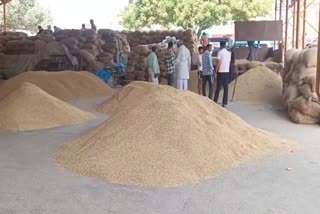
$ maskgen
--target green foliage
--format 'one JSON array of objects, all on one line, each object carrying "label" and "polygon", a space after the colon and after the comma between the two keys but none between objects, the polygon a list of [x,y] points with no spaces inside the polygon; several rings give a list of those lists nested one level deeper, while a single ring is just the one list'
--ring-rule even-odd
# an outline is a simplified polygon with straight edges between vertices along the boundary
[{"label": "green foliage", "polygon": [[[10,30],[25,30],[33,32],[33,33],[37,32],[38,25],[42,25],[44,28],[52,22],[50,11],[47,10],[41,7],[37,0],[12,0],[7,6],[8,28]],[[0,12],[1,17],[3,16],[3,12],[1,9]]]},{"label": "green foliage", "polygon": [[224,23],[231,20],[237,21],[254,19],[258,16],[268,15],[272,10],[273,0],[138,0],[138,1],[130,3],[128,8],[122,15],[122,24],[128,29],[140,29],[144,27],[150,27],[153,25],[159,25],[168,28],[175,26],[186,28],[192,28],[199,31],[211,27],[212,25]]}]

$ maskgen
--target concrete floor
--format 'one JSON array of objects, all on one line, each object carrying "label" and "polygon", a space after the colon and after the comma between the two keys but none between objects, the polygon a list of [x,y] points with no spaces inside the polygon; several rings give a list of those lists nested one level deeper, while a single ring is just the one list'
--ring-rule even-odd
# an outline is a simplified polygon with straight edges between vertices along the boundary
[{"label": "concrete floor", "polygon": [[[39,131],[15,133],[0,132],[0,214],[100,214],[104,213],[109,214],[208,214],[300,214],[318,214],[320,209],[320,132],[318,126],[309,126],[295,125],[289,122],[280,111],[269,107],[250,106],[238,103],[232,103],[229,108],[250,123],[256,126],[276,133],[299,142],[303,145],[302,149],[292,154],[286,155],[277,155],[268,159],[247,164],[230,171],[223,175],[206,181],[197,185],[175,188],[146,188],[114,185],[94,178],[80,177],[58,167],[55,163],[55,154],[59,145],[83,135],[107,118],[99,114],[99,119],[82,125]],[[78,102],[74,104],[85,109],[92,109],[88,102]],[[287,168],[293,168],[289,172]],[[96,103],[104,100],[100,99]]]}]

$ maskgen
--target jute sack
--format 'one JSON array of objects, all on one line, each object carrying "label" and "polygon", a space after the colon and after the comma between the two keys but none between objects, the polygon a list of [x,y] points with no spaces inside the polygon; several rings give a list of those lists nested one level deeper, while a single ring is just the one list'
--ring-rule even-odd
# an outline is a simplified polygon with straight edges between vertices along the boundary
[{"label": "jute sack", "polygon": [[308,84],[304,84],[298,87],[299,94],[309,101],[310,102],[311,100],[312,102],[314,98],[315,100],[313,101],[316,101],[317,97],[313,97],[313,93],[310,86]]},{"label": "jute sack", "polygon": [[292,60],[293,62],[293,56],[296,55],[294,54],[300,50],[295,49],[291,49],[289,50],[288,50],[285,56],[285,63],[287,64],[291,64]]},{"label": "jute sack", "polygon": [[300,64],[296,66],[291,78],[293,82],[300,83],[301,85],[301,81],[307,77],[308,76],[310,76],[316,74],[316,67],[307,67],[303,64]]},{"label": "jute sack", "polygon": [[312,92],[316,92],[316,74],[312,74],[314,75],[310,75],[304,78],[303,80],[303,84],[308,84],[310,87],[312,91]]},{"label": "jute sack", "polygon": [[299,64],[299,61],[301,50],[297,50],[293,53],[292,60],[291,62],[295,64]]},{"label": "jute sack", "polygon": [[300,96],[300,97],[290,103],[289,108],[289,110],[293,109],[297,109],[298,110],[302,113],[311,117],[315,118],[319,120],[320,118],[320,104],[315,102],[311,102],[304,98],[305,97]]},{"label": "jute sack", "polygon": [[42,34],[38,35],[38,37],[39,39],[44,41],[48,43],[49,42],[55,41],[55,39],[53,35],[49,34]]},{"label": "jute sack", "polygon": [[305,66],[309,68],[310,67],[316,67],[317,65],[317,48],[308,48],[303,51],[303,62]]},{"label": "jute sack", "polygon": [[146,56],[147,55],[149,54],[149,50],[148,46],[144,45],[140,45],[135,47],[134,46],[134,51],[139,54],[142,55]]},{"label": "jute sack", "polygon": [[54,56],[65,55],[65,52],[62,46],[59,42],[54,41],[52,42],[47,43],[46,47],[47,55]]},{"label": "jute sack", "polygon": [[72,49],[77,49],[79,44],[79,42],[76,38],[70,37],[72,38],[68,38],[61,41],[62,44],[66,45],[69,49],[74,50]]},{"label": "jute sack", "polygon": [[83,49],[78,52],[81,57],[87,62],[87,64],[91,65],[95,64],[93,63],[97,61],[96,60],[94,56],[89,52],[86,50]]},{"label": "jute sack", "polygon": [[282,99],[283,105],[285,109],[288,109],[289,105],[289,103],[296,99],[299,95],[299,94],[298,90],[297,85],[293,84],[290,84],[290,85],[285,88],[284,87]]},{"label": "jute sack", "polygon": [[307,115],[302,114],[299,110],[292,108],[289,112],[289,117],[294,123],[301,124],[317,124],[319,121],[319,119],[311,117]]}]

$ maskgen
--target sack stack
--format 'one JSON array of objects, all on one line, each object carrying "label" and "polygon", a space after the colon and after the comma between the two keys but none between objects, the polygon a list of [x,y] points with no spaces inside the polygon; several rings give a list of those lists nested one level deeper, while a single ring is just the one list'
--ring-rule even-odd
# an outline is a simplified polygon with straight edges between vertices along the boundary
[{"label": "sack stack", "polygon": [[135,80],[140,81],[144,81],[148,80],[149,76],[148,75],[148,71],[146,63],[146,59],[150,52],[148,45],[138,45],[140,46],[133,47],[131,52],[129,56],[129,59],[127,73],[127,80],[129,81],[133,81]]},{"label": "sack stack", "polygon": [[153,44],[157,44],[162,42],[167,36],[174,37],[178,40],[183,40],[186,47],[190,50],[192,56],[193,52],[197,52],[198,42],[198,38],[196,34],[190,29],[183,31],[182,30],[178,31],[151,31],[147,32],[137,31],[121,31],[121,34],[125,35],[131,47],[135,47],[140,45]]},{"label": "sack stack", "polygon": [[316,81],[317,59],[317,48],[307,48],[309,49],[301,50],[292,49],[287,51],[285,59],[285,65],[283,79],[284,84],[283,89],[283,104],[288,113],[291,120],[296,123],[307,124],[316,124],[320,122],[320,107],[319,98],[316,92]]}]

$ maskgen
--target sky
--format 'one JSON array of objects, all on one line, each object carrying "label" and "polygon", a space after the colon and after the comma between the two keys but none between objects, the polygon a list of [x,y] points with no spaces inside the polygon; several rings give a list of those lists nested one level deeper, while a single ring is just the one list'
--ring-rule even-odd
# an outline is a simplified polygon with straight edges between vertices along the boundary
[{"label": "sky", "polygon": [[117,30],[121,30],[121,27],[119,23],[120,19],[119,14],[124,10],[128,3],[128,0],[63,0],[38,0],[41,5],[46,8],[50,9],[54,21],[53,21],[52,25],[55,25],[61,28],[81,28],[81,24],[86,24],[89,28],[89,20],[94,19],[96,24],[98,28],[109,28]]}]

